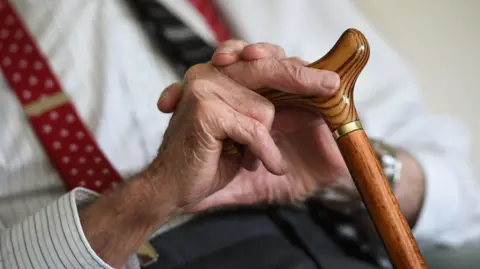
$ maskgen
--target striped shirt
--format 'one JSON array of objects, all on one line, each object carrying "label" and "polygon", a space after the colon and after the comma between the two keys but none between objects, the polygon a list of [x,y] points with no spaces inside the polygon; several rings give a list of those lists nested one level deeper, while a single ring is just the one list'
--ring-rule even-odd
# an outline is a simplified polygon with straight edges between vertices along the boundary
[{"label": "striped shirt", "polygon": [[[357,84],[356,103],[366,129],[370,136],[379,137],[407,149],[421,162],[427,177],[426,201],[414,233],[418,240],[450,245],[458,244],[480,233],[480,227],[472,219],[479,217],[480,211],[475,182],[468,159],[468,131],[456,119],[427,114],[423,109],[417,86],[396,55],[380,38],[349,1],[318,1],[314,0],[284,1],[225,0],[217,2],[239,36],[249,42],[267,41],[281,45],[290,54],[311,61],[324,54],[347,27],[356,27],[366,34],[372,46],[372,57]],[[155,155],[170,116],[159,113],[155,107],[161,89],[178,79],[168,62],[157,53],[145,36],[140,26],[119,0],[90,1],[86,0],[13,0],[15,6],[47,57],[53,69],[104,152],[125,179],[144,168]],[[111,268],[97,256],[84,236],[77,211],[78,206],[94,201],[99,195],[81,188],[68,192],[43,151],[26,119],[18,102],[6,82],[0,77],[0,210],[0,269],[37,268]],[[164,0],[165,4],[183,19],[206,40],[213,41],[213,36],[199,14],[184,1]],[[182,216],[161,227],[158,234],[187,220],[192,216]],[[138,268],[137,259],[133,256],[127,268]],[[428,137],[424,136],[424,130],[437,130]]]}]

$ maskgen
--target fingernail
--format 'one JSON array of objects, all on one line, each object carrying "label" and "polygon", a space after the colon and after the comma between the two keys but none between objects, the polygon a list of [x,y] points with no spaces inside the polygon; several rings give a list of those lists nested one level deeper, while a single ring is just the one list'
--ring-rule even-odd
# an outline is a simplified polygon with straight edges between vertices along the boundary
[{"label": "fingernail", "polygon": [[264,52],[269,53],[268,49],[264,46],[260,44],[254,44],[254,47],[257,52]]},{"label": "fingernail", "polygon": [[222,47],[218,48],[215,52],[215,54],[229,54],[235,52],[235,50],[233,48],[229,47]]},{"label": "fingernail", "polygon": [[159,105],[165,100],[167,95],[169,94],[167,92],[169,91],[163,91],[160,96],[159,99],[158,103]]},{"label": "fingernail", "polygon": [[326,74],[324,78],[323,77],[322,85],[324,88],[334,91],[332,90],[336,90],[339,87],[340,81],[339,75],[333,72],[329,72],[331,73]]}]

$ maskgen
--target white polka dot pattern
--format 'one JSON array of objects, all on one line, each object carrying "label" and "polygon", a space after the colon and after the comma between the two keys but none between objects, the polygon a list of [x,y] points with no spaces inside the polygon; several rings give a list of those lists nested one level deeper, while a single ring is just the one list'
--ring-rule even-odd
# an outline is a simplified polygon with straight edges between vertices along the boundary
[{"label": "white polka dot pattern", "polygon": [[[98,192],[102,192],[108,189],[113,182],[120,182],[122,179],[98,147],[91,134],[80,119],[71,103],[67,102],[38,116],[31,116],[30,121],[52,162],[69,188],[80,186],[88,188]],[[23,106],[41,101],[54,94],[62,92],[61,86],[52,71],[41,52],[37,48],[27,31],[17,18],[15,13],[10,5],[0,0],[0,66],[8,82],[18,97]]]},{"label": "white polka dot pattern", "polygon": [[[31,122],[36,133],[43,132],[43,125],[49,125],[48,132],[37,140],[28,129],[30,124],[19,114],[17,102],[12,102],[11,93],[2,92],[1,102],[8,106],[0,105],[0,116],[15,119],[6,122],[7,134],[7,140],[15,139],[5,148],[5,139],[0,139],[0,174],[8,177],[0,183],[0,195],[3,199],[0,203],[0,268],[4,269],[38,268],[111,269],[94,251],[84,236],[78,216],[77,208],[94,201],[98,197],[85,189],[76,189],[60,197],[62,183],[54,173],[57,169],[46,163],[45,157],[50,158],[55,154],[53,163],[60,168],[61,177],[65,179],[78,180],[77,186],[101,191],[109,187],[109,182],[116,179],[115,172],[82,125],[80,118],[67,117],[69,113],[77,115],[73,108],[62,108],[47,112],[39,118],[32,118]],[[60,90],[55,79],[50,82],[43,72],[48,70],[49,66],[35,63],[39,59],[37,47],[29,44],[30,33],[17,26],[15,20],[12,25],[6,26],[5,20],[10,9],[7,0],[0,0],[0,35],[3,29],[9,29],[4,39],[0,39],[0,71],[8,72],[8,78],[2,76],[3,91],[13,90],[23,105],[39,100],[42,94],[48,96]],[[32,9],[33,13],[28,12],[24,18],[27,25],[34,25],[35,36],[42,36],[47,43],[53,40],[60,41],[61,46],[54,47],[54,54],[61,54],[70,47],[62,42],[76,38],[88,42],[82,32],[91,26],[94,32],[98,31],[95,23],[88,22],[88,27],[69,16],[64,16],[71,10],[76,15],[86,16],[89,20],[93,14],[79,10],[91,10],[92,5],[81,5],[82,0],[57,1],[54,5],[41,1],[9,1],[23,10]],[[95,47],[75,52],[75,56],[65,61],[76,80],[82,81],[80,88],[90,90],[90,85],[75,68],[76,56],[81,61],[81,69],[88,64],[88,56],[95,57],[100,64],[104,57],[89,55],[90,51],[95,52],[97,47],[104,47],[103,42],[96,42]],[[111,32],[109,25],[127,19],[127,15],[117,16],[117,12],[113,12],[116,21],[107,22],[105,32]],[[115,1],[107,5],[94,5],[100,10],[107,6],[107,10],[118,11],[120,5]],[[68,145],[75,142],[78,146],[77,154],[69,153]],[[38,78],[37,84],[30,87],[28,79],[31,74]],[[47,149],[43,155],[37,144],[41,138]],[[135,259],[125,268],[139,268]],[[95,149],[90,153],[84,152],[87,145],[92,145]],[[69,33],[75,33],[75,37],[58,33],[65,29]],[[59,142],[62,147],[53,152],[55,140]],[[61,135],[62,128],[67,129],[69,133],[67,137]],[[106,177],[101,172],[103,168],[112,172]],[[96,172],[90,177],[86,176],[89,168]],[[102,34],[102,39],[109,40],[111,38]],[[76,85],[72,82],[72,91],[76,91]],[[74,183],[68,183],[68,188],[75,187]],[[5,167],[4,156],[9,158]],[[8,199],[13,194],[17,195],[15,199]],[[78,24],[82,25],[82,31],[78,31]],[[78,163],[83,156],[85,163]],[[106,137],[113,128],[108,128]],[[14,76],[14,72],[18,72],[20,76]],[[50,45],[44,47],[50,51]],[[82,58],[87,55],[87,62]],[[19,129],[21,136],[16,136]],[[17,44],[10,49],[12,43]],[[15,161],[14,167],[9,165]]]}]

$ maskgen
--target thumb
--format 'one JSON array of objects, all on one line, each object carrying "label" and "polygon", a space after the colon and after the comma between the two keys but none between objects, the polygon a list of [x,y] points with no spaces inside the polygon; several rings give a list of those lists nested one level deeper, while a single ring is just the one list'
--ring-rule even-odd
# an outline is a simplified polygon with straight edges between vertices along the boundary
[{"label": "thumb", "polygon": [[159,110],[165,113],[169,113],[173,112],[180,101],[183,90],[183,84],[181,83],[173,83],[165,89],[164,90],[161,95],[157,103],[157,106]]}]

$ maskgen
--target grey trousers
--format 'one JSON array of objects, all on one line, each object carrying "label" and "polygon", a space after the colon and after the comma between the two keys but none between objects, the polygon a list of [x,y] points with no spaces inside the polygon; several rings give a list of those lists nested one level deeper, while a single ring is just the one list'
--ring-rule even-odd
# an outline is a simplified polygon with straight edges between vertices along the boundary
[{"label": "grey trousers", "polygon": [[237,269],[244,268],[253,269],[257,268],[266,269],[272,268],[281,269],[333,269],[339,268],[372,269],[372,265],[348,255],[328,237],[324,230],[317,225],[305,212],[297,210],[277,208],[237,208],[203,215],[183,225],[158,236],[151,241],[152,245],[156,248],[159,254],[158,262],[144,269],[191,269],[222,268]]}]

